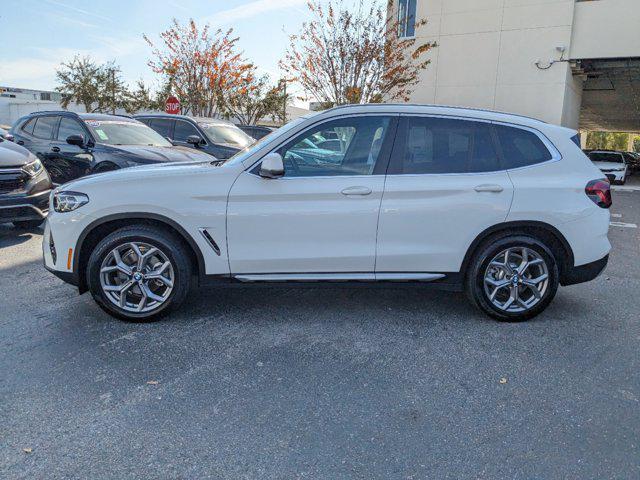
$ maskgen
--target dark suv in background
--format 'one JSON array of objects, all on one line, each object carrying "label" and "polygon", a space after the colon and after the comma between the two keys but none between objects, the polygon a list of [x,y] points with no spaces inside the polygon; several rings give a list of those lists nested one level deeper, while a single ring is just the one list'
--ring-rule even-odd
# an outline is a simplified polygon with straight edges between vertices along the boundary
[{"label": "dark suv in background", "polygon": [[146,114],[133,117],[143,122],[164,137],[172,141],[174,145],[188,146],[207,153],[222,161],[229,158],[252,144],[256,141],[232,123],[224,120],[204,117],[197,117],[193,118],[181,115],[157,114]]},{"label": "dark suv in background", "polygon": [[100,114],[78,113],[64,111],[35,112],[21,118],[15,123],[10,132],[17,144],[22,145],[37,156],[42,162],[49,173],[54,183],[61,184],[88,174],[153,163],[183,161],[211,161],[211,157],[188,148],[175,146],[146,125],[130,117]]},{"label": "dark suv in background", "polygon": [[12,222],[16,227],[25,228],[31,228],[40,225],[47,214],[48,210],[49,196],[52,186],[50,178],[39,159],[23,147],[4,139],[0,138],[0,223]]}]

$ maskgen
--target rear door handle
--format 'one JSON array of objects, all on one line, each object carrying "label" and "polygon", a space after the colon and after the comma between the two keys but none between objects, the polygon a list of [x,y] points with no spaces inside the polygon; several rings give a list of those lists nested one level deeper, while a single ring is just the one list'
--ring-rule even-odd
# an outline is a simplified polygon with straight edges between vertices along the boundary
[{"label": "rear door handle", "polygon": [[368,195],[372,193],[372,191],[370,188],[361,186],[354,186],[343,189],[341,192],[343,195],[352,196],[364,196]]},{"label": "rear door handle", "polygon": [[54,146],[51,148],[51,152],[57,153],[60,152],[60,148],[56,146]]},{"label": "rear door handle", "polygon": [[499,185],[487,184],[482,184],[484,185],[479,185],[475,187],[475,191],[478,192],[488,192],[499,193],[503,191],[504,189],[503,187]]}]

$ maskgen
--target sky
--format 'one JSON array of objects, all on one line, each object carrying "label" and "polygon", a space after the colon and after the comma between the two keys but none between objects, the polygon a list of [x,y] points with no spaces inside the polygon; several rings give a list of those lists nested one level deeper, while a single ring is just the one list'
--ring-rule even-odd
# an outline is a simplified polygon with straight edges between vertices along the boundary
[{"label": "sky", "polygon": [[288,35],[298,32],[303,21],[309,18],[305,0],[115,0],[99,1],[59,0],[0,0],[0,85],[5,86],[50,90],[56,87],[55,70],[61,62],[71,60],[76,54],[92,56],[98,62],[114,61],[121,66],[124,79],[133,86],[140,78],[153,88],[160,86],[158,76],[146,65],[151,56],[151,49],[141,37],[146,34],[153,39],[158,39],[158,34],[169,27],[173,17],[183,24],[191,17],[200,25],[208,23],[213,27],[225,29],[232,27],[246,58],[257,66],[261,72],[269,74],[274,82],[281,76],[278,64],[288,45]]}]

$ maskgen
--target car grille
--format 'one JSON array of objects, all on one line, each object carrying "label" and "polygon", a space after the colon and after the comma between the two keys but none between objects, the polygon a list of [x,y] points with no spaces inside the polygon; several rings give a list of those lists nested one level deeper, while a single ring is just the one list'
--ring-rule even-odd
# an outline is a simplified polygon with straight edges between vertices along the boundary
[{"label": "car grille", "polygon": [[23,173],[5,172],[0,168],[0,194],[4,194],[19,193],[24,192],[27,179],[27,175]]}]

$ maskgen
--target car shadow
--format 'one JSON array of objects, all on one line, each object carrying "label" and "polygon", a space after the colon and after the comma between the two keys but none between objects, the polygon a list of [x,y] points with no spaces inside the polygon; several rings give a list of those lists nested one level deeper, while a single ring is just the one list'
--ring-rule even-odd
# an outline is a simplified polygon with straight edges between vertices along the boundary
[{"label": "car shadow", "polygon": [[42,227],[29,228],[29,229],[15,227],[11,224],[0,224],[0,248],[10,247],[24,243],[28,241],[36,235],[41,236],[43,232]]}]

